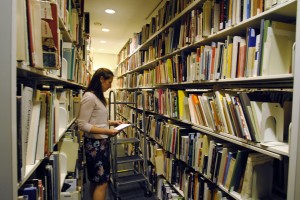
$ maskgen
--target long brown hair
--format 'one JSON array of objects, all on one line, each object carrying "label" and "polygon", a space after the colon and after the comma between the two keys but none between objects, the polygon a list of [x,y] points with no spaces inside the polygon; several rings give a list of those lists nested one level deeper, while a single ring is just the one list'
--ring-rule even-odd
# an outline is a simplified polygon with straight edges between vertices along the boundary
[{"label": "long brown hair", "polygon": [[102,103],[106,106],[107,104],[106,100],[104,96],[102,88],[102,84],[100,80],[100,79],[102,76],[104,80],[110,79],[110,78],[114,77],[114,75],[112,71],[106,68],[100,68],[96,70],[92,78],[85,91],[85,92],[89,92],[87,91],[94,93]]}]

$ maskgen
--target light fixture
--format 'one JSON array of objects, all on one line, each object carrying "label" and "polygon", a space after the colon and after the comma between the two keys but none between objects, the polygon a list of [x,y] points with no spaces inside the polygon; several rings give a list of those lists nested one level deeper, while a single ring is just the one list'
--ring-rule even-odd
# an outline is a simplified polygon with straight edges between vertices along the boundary
[{"label": "light fixture", "polygon": [[106,9],[105,12],[109,14],[114,14],[115,12],[115,10],[111,9]]},{"label": "light fixture", "polygon": [[96,26],[100,26],[103,25],[99,22],[94,22],[94,25]]},{"label": "light fixture", "polygon": [[101,39],[100,43],[106,43],[106,41],[102,40]]},{"label": "light fixture", "polygon": [[102,28],[102,31],[105,32],[109,32],[110,30],[106,28]]},{"label": "light fixture", "polygon": [[102,48],[98,49],[98,51],[103,51],[105,49],[100,49]]}]

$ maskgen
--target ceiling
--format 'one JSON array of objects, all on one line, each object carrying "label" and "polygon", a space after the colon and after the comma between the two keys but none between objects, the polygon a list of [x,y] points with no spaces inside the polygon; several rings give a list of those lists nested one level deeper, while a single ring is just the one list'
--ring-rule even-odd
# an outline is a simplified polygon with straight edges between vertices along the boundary
[{"label": "ceiling", "polygon": [[[162,5],[163,0],[85,0],[84,12],[90,12],[90,34],[92,41],[92,46],[95,53],[99,53],[118,54],[121,49],[125,44],[128,40],[128,39],[132,37],[134,32],[140,32],[143,25],[150,22],[151,17],[148,15],[156,15],[157,11],[152,12],[158,7]],[[117,12],[114,14],[107,14],[104,10],[109,8],[114,10]],[[105,32],[101,31],[102,28],[106,28],[110,29],[110,32]],[[98,21],[101,25],[95,25]],[[101,43],[102,40],[106,41],[106,43]]]}]

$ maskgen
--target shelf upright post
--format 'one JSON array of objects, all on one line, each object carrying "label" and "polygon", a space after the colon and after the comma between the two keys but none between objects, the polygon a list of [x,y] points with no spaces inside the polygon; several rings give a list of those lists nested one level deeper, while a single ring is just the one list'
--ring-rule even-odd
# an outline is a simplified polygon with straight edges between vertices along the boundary
[{"label": "shelf upright post", "polygon": [[[141,143],[141,139],[140,134],[138,135],[139,130],[138,129],[139,125],[138,127],[138,98],[137,100],[138,96],[138,91],[134,91],[134,111],[135,109],[134,117],[134,119],[132,115],[132,120],[134,120],[133,126],[135,130],[134,133],[134,135],[137,139],[138,137]],[[138,152],[138,148],[139,144],[136,143],[135,146],[135,154],[136,154],[140,153]],[[133,166],[136,171],[138,171],[138,167],[136,163],[134,163],[134,166]]]},{"label": "shelf upright post", "polygon": [[143,140],[144,143],[143,148],[144,146],[143,151],[144,151],[143,154],[144,166],[144,172],[147,179],[146,186],[146,190],[147,188],[146,194],[149,194],[150,192],[149,179],[147,171],[148,169],[148,164],[147,157],[148,159],[147,150],[147,140],[146,138],[147,134],[146,129],[146,123],[145,102],[145,97],[143,92],[141,92],[142,97],[142,101],[143,115],[142,114],[143,118],[142,125],[144,137]]},{"label": "shelf upright post", "polygon": [[[116,136],[114,137],[113,137],[111,142],[110,149],[111,153],[113,153],[111,156],[111,164],[112,170],[111,168],[112,174],[113,183],[114,187],[114,190],[117,191],[116,178],[117,180],[117,163],[116,159],[117,151],[116,144],[117,146],[117,136]],[[112,119],[116,120],[116,95],[114,91],[112,89],[109,93],[109,119],[110,119],[114,118]],[[112,108],[112,104],[113,106],[113,116],[111,116]]]},{"label": "shelf upright post", "polygon": [[300,164],[300,135],[299,137],[300,131],[300,90],[297,88],[300,84],[300,67],[299,69],[300,63],[300,57],[298,56],[300,52],[300,13],[299,5],[297,5],[296,28],[296,43],[294,55],[295,55],[294,60],[294,66],[292,66],[293,70],[294,79],[293,90],[293,103],[292,107],[293,109],[292,116],[292,120],[291,133],[289,136],[289,165],[288,184],[287,199],[300,199],[300,178],[299,180],[300,172],[299,168]]},{"label": "shelf upright post", "polygon": [[0,75],[1,85],[0,83],[1,101],[0,107],[1,113],[1,117],[0,124],[1,128],[0,139],[0,157],[1,161],[0,184],[1,185],[0,189],[1,199],[17,199],[17,154],[16,119],[16,15],[17,17],[16,8],[16,0],[0,0],[0,10],[1,16],[0,21],[1,33],[0,42],[1,46],[0,61],[1,59],[0,66],[1,71]]}]

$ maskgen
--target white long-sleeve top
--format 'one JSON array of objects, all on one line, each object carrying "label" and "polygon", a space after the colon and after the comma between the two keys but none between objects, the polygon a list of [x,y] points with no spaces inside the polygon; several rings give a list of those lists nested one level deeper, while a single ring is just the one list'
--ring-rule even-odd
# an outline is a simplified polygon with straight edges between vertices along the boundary
[{"label": "white long-sleeve top", "polygon": [[83,96],[81,100],[81,104],[80,111],[79,115],[77,119],[77,123],[80,130],[84,131],[86,137],[98,139],[103,138],[108,138],[108,136],[103,134],[94,134],[90,133],[92,126],[94,126],[102,128],[109,128],[108,119],[108,110],[106,106],[98,99],[96,95],[91,92],[86,92]]}]

